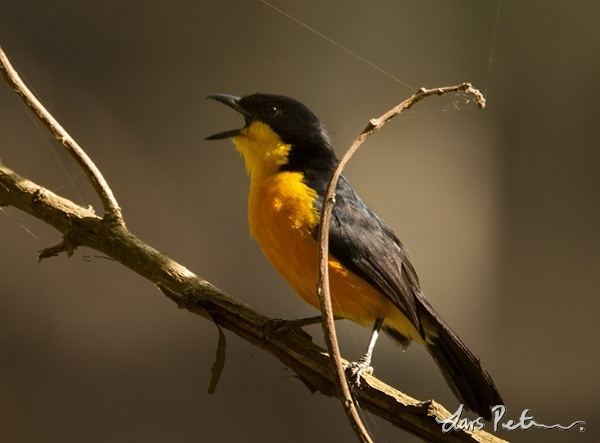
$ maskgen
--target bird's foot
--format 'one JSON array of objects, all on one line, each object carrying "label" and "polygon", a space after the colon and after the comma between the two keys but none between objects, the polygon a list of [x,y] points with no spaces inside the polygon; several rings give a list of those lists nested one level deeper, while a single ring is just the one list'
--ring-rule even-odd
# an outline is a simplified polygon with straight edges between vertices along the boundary
[{"label": "bird's foot", "polygon": [[350,384],[354,387],[361,387],[361,378],[363,374],[367,374],[371,375],[373,372],[373,368],[371,365],[370,359],[363,358],[359,360],[354,362],[349,363],[346,369],[348,380]]}]

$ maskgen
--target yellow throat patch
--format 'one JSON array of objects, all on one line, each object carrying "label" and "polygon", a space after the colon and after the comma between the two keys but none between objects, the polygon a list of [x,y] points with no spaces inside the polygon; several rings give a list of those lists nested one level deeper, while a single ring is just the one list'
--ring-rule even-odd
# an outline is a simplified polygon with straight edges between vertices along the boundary
[{"label": "yellow throat patch", "polygon": [[243,156],[248,173],[253,180],[257,179],[261,179],[276,173],[279,167],[287,163],[291,145],[285,144],[277,134],[266,124],[256,120],[239,132],[241,133],[232,139],[236,148]]},{"label": "yellow throat patch", "polygon": [[292,171],[280,171],[280,167],[287,163],[292,146],[283,142],[279,136],[266,124],[257,121],[244,128],[233,140],[237,150],[242,154],[251,181],[248,212],[251,235],[256,238],[264,249],[267,244],[283,241],[285,231],[301,231],[304,236],[310,237],[311,231],[318,222],[319,217],[313,203],[317,197],[317,193],[303,182],[304,175],[300,172]]}]

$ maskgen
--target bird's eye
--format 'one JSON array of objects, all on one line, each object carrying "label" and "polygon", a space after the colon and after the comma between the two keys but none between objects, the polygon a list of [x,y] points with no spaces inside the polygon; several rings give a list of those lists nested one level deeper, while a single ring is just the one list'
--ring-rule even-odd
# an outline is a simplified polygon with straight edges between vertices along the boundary
[{"label": "bird's eye", "polygon": [[262,113],[263,117],[271,119],[276,117],[280,115],[281,111],[281,110],[278,106],[274,105],[267,105],[269,106],[265,106],[262,110]]}]

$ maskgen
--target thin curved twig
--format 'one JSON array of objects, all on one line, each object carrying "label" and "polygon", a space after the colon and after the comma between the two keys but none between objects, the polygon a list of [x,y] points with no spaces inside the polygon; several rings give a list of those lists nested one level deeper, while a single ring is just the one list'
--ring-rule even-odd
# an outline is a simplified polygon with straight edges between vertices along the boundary
[{"label": "thin curved twig", "polygon": [[40,120],[53,134],[58,141],[62,144],[78,163],[85,173],[100,199],[103,205],[105,213],[105,220],[113,223],[120,224],[124,223],[121,209],[111,189],[108,185],[102,174],[87,154],[41,103],[30,90],[20,77],[1,47],[0,48],[0,68],[7,82],[22,99],[25,104],[33,111]]},{"label": "thin curved twig", "polygon": [[353,142],[341,159],[333,173],[328,184],[321,214],[321,219],[319,227],[319,277],[317,291],[319,298],[322,314],[322,324],[329,353],[331,357],[331,362],[340,394],[340,400],[356,434],[360,441],[365,442],[371,441],[358,412],[357,406],[352,397],[341,360],[341,355],[338,344],[330,293],[328,260],[329,256],[329,232],[333,206],[335,202],[335,190],[343,169],[350,159],[371,134],[383,127],[390,120],[411,107],[426,97],[433,95],[443,95],[449,93],[466,93],[473,97],[480,108],[485,108],[485,99],[482,93],[467,83],[457,85],[431,89],[422,88],[410,97],[377,118],[371,119],[366,127]]}]

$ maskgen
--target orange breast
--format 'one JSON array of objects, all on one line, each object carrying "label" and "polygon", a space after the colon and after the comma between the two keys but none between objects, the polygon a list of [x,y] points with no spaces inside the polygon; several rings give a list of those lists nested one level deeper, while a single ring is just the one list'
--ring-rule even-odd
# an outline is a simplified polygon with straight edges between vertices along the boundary
[{"label": "orange breast", "polygon": [[[311,235],[319,220],[313,204],[317,193],[302,182],[302,174],[297,172],[282,172],[258,181],[252,181],[249,199],[249,222],[252,236],[257,240],[264,254],[295,290],[307,302],[319,310],[319,302],[316,290],[318,275],[318,254],[317,243]],[[329,265],[332,302],[335,315],[349,319],[364,325],[372,323],[376,318],[384,318],[388,324],[408,336],[418,338],[418,333],[395,306],[362,278],[351,272],[331,255]]]}]

